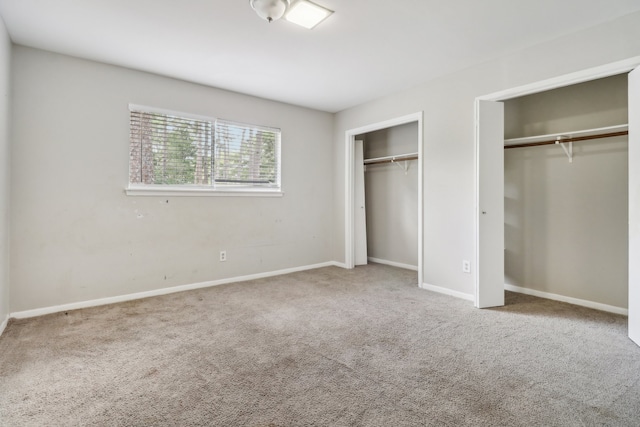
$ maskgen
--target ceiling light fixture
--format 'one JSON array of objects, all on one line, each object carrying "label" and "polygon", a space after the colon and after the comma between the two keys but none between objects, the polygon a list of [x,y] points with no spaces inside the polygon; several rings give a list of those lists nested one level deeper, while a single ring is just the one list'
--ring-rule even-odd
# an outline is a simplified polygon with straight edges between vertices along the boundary
[{"label": "ceiling light fixture", "polygon": [[290,3],[290,0],[250,0],[250,4],[251,6],[261,18],[266,20],[269,22],[280,19],[284,14]]},{"label": "ceiling light fixture", "polygon": [[309,29],[313,28],[332,14],[333,11],[306,0],[298,0],[290,7],[285,16],[286,20]]}]

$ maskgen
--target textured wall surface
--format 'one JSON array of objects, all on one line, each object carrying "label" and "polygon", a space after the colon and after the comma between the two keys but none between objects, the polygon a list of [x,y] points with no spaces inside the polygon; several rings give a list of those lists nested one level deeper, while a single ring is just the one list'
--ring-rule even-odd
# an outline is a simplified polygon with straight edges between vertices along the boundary
[{"label": "textured wall surface", "polygon": [[[332,230],[330,211],[332,192],[330,184],[332,115],[149,74],[18,46],[13,54],[14,86],[14,125],[11,244],[11,310],[19,311],[114,296],[309,265],[330,261]],[[282,132],[282,187],[285,194],[280,198],[236,197],[127,197],[129,145],[129,103],[279,128]],[[227,250],[228,261],[221,263],[218,259],[220,250]]]},{"label": "textured wall surface", "polygon": [[[636,13],[597,27],[591,28],[534,46],[426,83],[403,92],[395,94],[337,113],[334,128],[334,162],[337,168],[334,174],[334,197],[336,233],[333,252],[335,260],[344,261],[344,193],[345,131],[420,111],[424,111],[424,279],[426,283],[470,295],[474,293],[474,275],[462,273],[461,260],[475,260],[476,243],[475,234],[475,175],[474,102],[477,97],[614,62],[640,55],[640,28],[637,24],[640,14]],[[472,265],[472,274],[477,267]]]}]

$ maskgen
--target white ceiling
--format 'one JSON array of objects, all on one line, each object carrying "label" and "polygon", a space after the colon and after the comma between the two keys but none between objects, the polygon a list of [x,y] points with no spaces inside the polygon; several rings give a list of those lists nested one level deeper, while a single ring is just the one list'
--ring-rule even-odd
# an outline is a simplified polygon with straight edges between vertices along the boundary
[{"label": "white ceiling", "polygon": [[282,20],[270,24],[258,18],[247,0],[0,0],[0,12],[15,43],[159,74],[257,96],[331,112],[335,112],[418,84],[428,80],[529,46],[608,21],[640,10],[640,0],[390,0],[314,0],[336,12],[312,31]]}]

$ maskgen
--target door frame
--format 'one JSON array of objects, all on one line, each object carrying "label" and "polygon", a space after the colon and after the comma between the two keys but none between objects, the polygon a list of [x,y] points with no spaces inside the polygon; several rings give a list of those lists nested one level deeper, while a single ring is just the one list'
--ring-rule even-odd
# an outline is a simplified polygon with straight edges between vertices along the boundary
[{"label": "door frame", "polygon": [[[481,101],[493,101],[497,102],[554,89],[564,87],[628,72],[640,66],[640,55],[631,58],[548,79],[521,86],[508,89],[477,97],[475,103],[476,129],[478,125],[478,120]],[[482,147],[477,131],[475,137],[475,225],[475,255],[476,267],[474,271],[474,288],[475,304],[477,308],[480,296],[489,284],[480,283],[478,271],[483,267],[479,265],[479,249],[480,243],[479,212],[479,184],[480,180],[479,171],[479,151]]]},{"label": "door frame", "polygon": [[351,269],[355,267],[355,240],[354,235],[355,225],[354,168],[354,142],[356,136],[362,134],[410,123],[417,122],[418,128],[418,134],[417,138],[418,146],[418,242],[418,287],[423,283],[423,180],[423,111],[414,113],[348,130],[345,133],[345,258],[345,267]]}]

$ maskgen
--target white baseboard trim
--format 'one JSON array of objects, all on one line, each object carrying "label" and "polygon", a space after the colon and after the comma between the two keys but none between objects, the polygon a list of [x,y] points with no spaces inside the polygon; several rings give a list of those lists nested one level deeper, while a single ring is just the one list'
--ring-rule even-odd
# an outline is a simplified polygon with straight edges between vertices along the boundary
[{"label": "white baseboard trim", "polygon": [[576,305],[616,314],[627,315],[628,317],[628,309],[604,304],[591,301],[574,298],[532,289],[508,284],[505,284],[505,290],[548,299],[564,302]]},{"label": "white baseboard trim", "polygon": [[330,262],[331,265],[337,267],[345,269],[347,269],[347,267],[346,263],[336,262],[338,261],[334,261]]},{"label": "white baseboard trim", "polygon": [[0,325],[0,336],[2,335],[8,323],[8,321],[10,317],[11,316],[7,315],[3,322]]},{"label": "white baseboard trim", "polygon": [[475,299],[473,294],[469,294],[437,286],[428,284],[424,282],[420,287],[420,288],[431,291],[462,299],[473,302]]},{"label": "white baseboard trim", "polygon": [[418,267],[413,265],[405,264],[381,259],[372,257],[367,257],[368,261],[375,263],[387,265],[400,268],[416,271],[418,271]]},{"label": "white baseboard trim", "polygon": [[55,313],[110,304],[181,292],[226,284],[259,279],[287,274],[331,266],[337,266],[337,262],[328,262],[261,273],[211,281],[165,288],[142,292],[79,302],[10,313],[10,317],[20,319],[35,317]]}]

